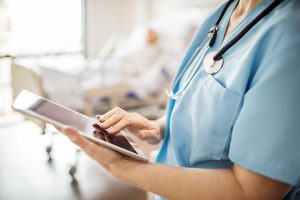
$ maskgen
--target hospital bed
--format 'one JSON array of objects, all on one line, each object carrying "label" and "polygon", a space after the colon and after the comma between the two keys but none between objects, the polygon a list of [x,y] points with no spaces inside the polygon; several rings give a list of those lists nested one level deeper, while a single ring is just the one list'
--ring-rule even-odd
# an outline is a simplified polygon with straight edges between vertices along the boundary
[{"label": "hospital bed", "polygon": [[[24,89],[28,90],[41,96],[47,97],[46,96],[44,92],[42,84],[42,80],[38,72],[32,69],[16,64],[13,63],[11,66],[11,77],[12,95],[13,99]],[[45,133],[46,125],[45,123],[39,120],[27,117],[25,118],[30,119],[34,122],[42,129],[42,133]]]},{"label": "hospital bed", "polygon": [[[82,80],[81,73],[69,74],[61,72],[55,72],[55,70],[51,69],[36,67],[29,67],[13,62],[11,66],[12,86],[13,99],[18,95],[21,90],[25,89],[33,92],[39,95],[55,101],[60,100],[51,98],[51,89],[49,96],[49,91],[45,90],[45,82],[41,73],[52,74],[51,78],[56,82],[60,81],[64,81],[65,85],[61,87],[61,93],[55,93],[61,96],[65,96],[64,93],[68,92],[70,100],[72,103],[69,107],[89,116],[93,116],[96,111],[105,112],[116,106],[120,106],[126,109],[130,109],[148,106],[159,106],[164,107],[166,99],[166,94],[158,94],[146,100],[142,100],[134,97],[128,97],[130,92],[130,86],[124,83],[119,83],[111,86],[89,87],[88,89],[82,90],[79,88],[73,93],[77,86]],[[51,135],[51,138],[46,148],[46,152],[48,156],[48,161],[52,162],[52,154],[54,143],[54,136],[57,131],[52,127],[41,121],[27,117],[26,118],[35,122],[41,129],[43,134],[47,133]],[[75,151],[76,155],[74,164],[70,166],[69,173],[73,180],[75,180],[75,174],[77,170],[78,156],[79,152],[77,148]],[[156,118],[156,112],[153,112],[147,115],[145,111],[144,114],[150,118]],[[99,99],[106,99],[106,101],[99,104],[98,105]],[[79,104],[75,105],[74,102],[77,97],[79,100]],[[48,86],[53,87],[54,84],[47,82]],[[81,108],[78,106],[82,100]],[[64,104],[69,102],[67,101],[61,103]],[[67,89],[72,86],[76,86],[69,89]]]},{"label": "hospital bed", "polygon": [[[47,98],[47,95],[44,90],[43,86],[43,82],[41,77],[38,71],[33,69],[34,68],[29,68],[12,62],[11,67],[11,79],[12,93],[13,99],[24,89],[28,90],[35,93],[36,94]],[[54,127],[49,125],[42,121],[27,116],[24,118],[32,121],[41,128],[42,132],[42,134],[46,134],[48,131],[50,135],[51,133],[51,138],[46,148],[46,152],[48,156],[48,162],[52,162],[52,155],[54,139],[54,134],[58,133],[57,132],[57,131]],[[79,151],[80,150],[76,149],[76,155],[74,164],[70,166],[69,171],[70,176],[72,177],[72,181],[75,181],[75,176],[78,160],[78,155]]]},{"label": "hospital bed", "polygon": [[[58,56],[47,56],[43,58],[33,58],[34,62],[29,63],[18,60],[14,60],[11,66],[12,74],[12,80],[13,98],[23,89],[26,89],[79,112],[89,116],[93,116],[99,113],[103,113],[117,106],[127,110],[138,112],[148,118],[154,119],[164,114],[164,108],[166,103],[167,97],[164,90],[170,86],[171,79],[175,72],[173,70],[178,66],[184,51],[187,45],[185,41],[186,33],[175,35],[173,33],[181,32],[163,27],[170,32],[172,37],[166,33],[161,35],[157,44],[158,50],[156,55],[153,51],[157,47],[153,46],[153,40],[150,45],[146,46],[146,50],[141,52],[140,46],[130,46],[131,42],[137,44],[141,43],[134,40],[139,37],[139,31],[129,39],[126,48],[123,48],[123,54],[127,49],[131,54],[125,55],[128,57],[117,59],[122,50],[119,45],[123,45],[118,35],[113,35],[99,52],[97,59],[90,60],[86,59],[82,56],[72,57],[66,62]],[[132,61],[140,61],[149,60],[150,62],[144,64],[137,62],[139,66],[143,64],[142,73],[130,72],[137,67],[130,64],[127,72],[122,65],[133,56],[137,56]],[[76,148],[76,161],[69,169],[69,173],[74,180],[75,176],[78,156],[79,151]],[[53,143],[53,137],[46,149],[51,162],[51,154]],[[40,126],[45,133],[47,125],[42,122],[34,120],[36,124]],[[52,129],[50,134],[54,136]],[[142,109],[147,106],[149,109]]]}]

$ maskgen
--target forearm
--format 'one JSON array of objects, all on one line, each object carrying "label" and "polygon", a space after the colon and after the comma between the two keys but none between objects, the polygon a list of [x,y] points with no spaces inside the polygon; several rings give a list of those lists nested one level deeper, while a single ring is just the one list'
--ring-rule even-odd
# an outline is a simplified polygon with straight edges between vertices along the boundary
[{"label": "forearm", "polygon": [[112,173],[119,178],[124,181],[131,184],[136,187],[155,193],[170,199],[231,199],[229,200],[238,199],[245,199],[242,187],[241,186],[235,177],[233,171],[230,169],[204,169],[182,168],[173,167],[165,165],[150,163],[146,163],[135,161],[125,159],[118,164],[122,166],[117,166],[112,168]]},{"label": "forearm", "polygon": [[258,200],[262,199],[279,200],[283,198],[292,187],[288,184],[260,175],[238,165],[234,165],[232,169],[207,169],[181,168],[158,164],[142,162],[135,160],[117,153],[100,145],[95,144],[84,137],[76,130],[67,126],[61,131],[73,142],[83,149],[89,156],[104,167],[115,176],[120,179],[139,188],[152,192],[171,199],[240,199]]}]

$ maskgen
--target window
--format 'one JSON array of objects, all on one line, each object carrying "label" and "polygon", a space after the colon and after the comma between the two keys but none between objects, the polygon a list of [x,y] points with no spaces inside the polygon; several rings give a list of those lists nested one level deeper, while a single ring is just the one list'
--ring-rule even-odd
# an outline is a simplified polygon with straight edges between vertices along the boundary
[{"label": "window", "polygon": [[82,36],[82,1],[80,0],[8,0],[8,6],[10,15],[11,31],[11,39],[9,47],[9,51],[14,55],[25,54],[62,53],[82,52],[83,41]]},{"label": "window", "polygon": [[10,54],[14,56],[25,55],[39,55],[57,53],[79,53],[83,52],[82,15],[83,0],[0,0],[0,95],[0,115],[2,115],[10,112],[11,98],[11,92],[10,83],[11,79],[10,74],[10,60],[6,58],[1,58],[2,55]]}]

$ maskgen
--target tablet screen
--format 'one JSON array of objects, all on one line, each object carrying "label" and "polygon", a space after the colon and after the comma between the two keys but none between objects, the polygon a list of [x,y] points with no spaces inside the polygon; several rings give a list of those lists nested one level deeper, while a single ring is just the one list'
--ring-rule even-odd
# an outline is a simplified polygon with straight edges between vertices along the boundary
[{"label": "tablet screen", "polygon": [[91,134],[92,136],[120,147],[137,154],[136,150],[132,147],[131,143],[135,143],[132,140],[128,141],[124,135],[119,133],[113,136],[108,134],[107,130],[101,129],[96,129],[92,126],[98,121],[93,120],[90,118],[60,106],[49,101],[45,99],[39,98],[35,103],[31,105],[28,109],[40,115],[44,116],[48,118],[66,125],[74,127],[79,130],[87,134]]}]

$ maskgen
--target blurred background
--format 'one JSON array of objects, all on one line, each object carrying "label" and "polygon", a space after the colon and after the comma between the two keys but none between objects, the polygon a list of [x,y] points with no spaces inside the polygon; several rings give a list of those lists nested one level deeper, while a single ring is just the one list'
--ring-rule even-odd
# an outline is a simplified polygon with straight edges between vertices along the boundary
[{"label": "blurred background", "polygon": [[[21,115],[12,111],[11,102],[23,88],[91,117],[103,113],[116,106],[142,115],[153,120],[164,115],[167,97],[165,93],[195,32],[209,13],[224,1],[220,0],[112,0],[0,0],[0,199],[152,199],[153,195],[137,189],[116,180],[83,154],[52,126],[43,122],[28,119]],[[152,146],[142,143],[144,149],[154,160],[159,145]]]}]

